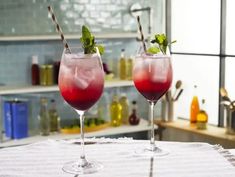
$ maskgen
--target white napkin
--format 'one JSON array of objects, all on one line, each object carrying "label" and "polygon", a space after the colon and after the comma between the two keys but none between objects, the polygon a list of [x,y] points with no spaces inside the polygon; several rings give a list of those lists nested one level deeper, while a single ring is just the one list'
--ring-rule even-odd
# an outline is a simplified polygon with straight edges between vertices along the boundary
[{"label": "white napkin", "polygon": [[[223,150],[217,145],[217,149],[213,146],[206,143],[190,143],[168,142],[155,142],[161,148],[169,151],[169,155],[162,157],[156,157],[152,158],[147,156],[140,156],[136,155],[135,150],[144,148],[144,147],[149,145],[149,141],[140,141],[128,139],[88,139],[91,143],[95,141],[99,143],[86,145],[85,149],[88,160],[92,159],[100,162],[105,166],[100,172],[90,175],[83,175],[86,177],[231,177],[235,176],[235,167],[224,157],[227,151]],[[67,174],[61,170],[64,163],[78,159],[80,152],[80,145],[74,144],[79,140],[61,141],[48,140],[46,141],[24,146],[1,149],[0,152],[0,177],[73,177],[75,175]]]}]

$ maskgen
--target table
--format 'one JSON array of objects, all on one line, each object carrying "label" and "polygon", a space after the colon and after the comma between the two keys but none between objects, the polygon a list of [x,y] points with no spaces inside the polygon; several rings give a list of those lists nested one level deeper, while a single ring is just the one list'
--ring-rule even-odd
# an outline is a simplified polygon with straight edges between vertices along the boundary
[{"label": "table", "polygon": [[[230,177],[235,176],[235,156],[228,151],[217,145],[214,146],[206,143],[192,143],[170,142],[156,142],[158,146],[170,152],[168,156],[160,157],[142,156],[136,155],[135,151],[149,145],[149,141],[133,140],[128,138],[120,139],[93,138],[85,140],[93,143],[86,146],[86,152],[88,160],[93,159],[97,160],[103,163],[104,167],[100,172],[90,175],[84,175],[84,177],[200,177]],[[65,174],[61,169],[64,163],[79,158],[80,147],[78,144],[79,139],[75,140],[59,141],[49,140],[23,146],[0,149],[0,177],[71,177],[75,175]]]}]

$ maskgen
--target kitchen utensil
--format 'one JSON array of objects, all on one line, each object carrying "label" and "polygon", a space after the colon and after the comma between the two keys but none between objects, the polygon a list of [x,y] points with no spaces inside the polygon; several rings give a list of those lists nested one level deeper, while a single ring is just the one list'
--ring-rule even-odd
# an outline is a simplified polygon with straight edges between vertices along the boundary
[{"label": "kitchen utensil", "polygon": [[177,93],[180,93],[178,91],[182,85],[182,81],[180,80],[179,79],[176,83],[175,87],[175,91],[172,98],[174,99],[172,100],[175,100],[177,96]]},{"label": "kitchen utensil", "polygon": [[228,97],[228,93],[226,89],[222,87],[220,89],[220,93],[221,95],[223,100],[226,100],[231,102],[230,98]]},{"label": "kitchen utensil", "polygon": [[232,103],[230,102],[232,101],[224,100],[219,103],[221,104],[228,108],[232,110],[234,107]]},{"label": "kitchen utensil", "polygon": [[175,99],[173,100],[176,101],[177,101],[182,93],[183,92],[183,88],[182,90],[181,88]]}]

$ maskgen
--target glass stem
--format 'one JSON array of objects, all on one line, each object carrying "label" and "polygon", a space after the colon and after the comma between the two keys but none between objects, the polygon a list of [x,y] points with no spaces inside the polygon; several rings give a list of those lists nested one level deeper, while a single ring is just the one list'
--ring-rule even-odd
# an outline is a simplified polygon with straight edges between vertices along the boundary
[{"label": "glass stem", "polygon": [[150,140],[151,151],[154,151],[156,147],[155,144],[155,135],[154,131],[155,133],[154,128],[154,106],[156,103],[152,101],[148,102],[150,103],[150,117],[151,125]]},{"label": "glass stem", "polygon": [[80,125],[81,141],[81,153],[80,158],[81,164],[80,162],[79,166],[84,167],[88,164],[88,163],[85,156],[85,150],[84,135],[84,117],[85,119],[84,114],[84,112],[82,111],[77,111],[80,117]]}]

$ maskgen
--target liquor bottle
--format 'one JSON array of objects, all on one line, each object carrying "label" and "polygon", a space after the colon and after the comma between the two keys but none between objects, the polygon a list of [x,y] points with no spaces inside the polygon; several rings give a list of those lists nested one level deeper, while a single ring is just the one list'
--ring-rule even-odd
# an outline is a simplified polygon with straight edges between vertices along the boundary
[{"label": "liquor bottle", "polygon": [[115,95],[114,94],[111,105],[110,106],[111,121],[111,125],[115,127],[118,126],[120,126],[122,122],[122,107],[120,103],[118,101],[118,97]]},{"label": "liquor bottle", "polygon": [[121,80],[125,80],[126,78],[126,63],[125,54],[124,56],[125,49],[122,49],[121,52],[121,56],[119,60],[119,77]]},{"label": "liquor bottle", "polygon": [[32,85],[39,85],[40,82],[39,77],[40,74],[39,73],[38,57],[36,56],[32,56],[32,60],[31,71],[31,81]]},{"label": "liquor bottle", "polygon": [[104,120],[106,121],[104,122],[110,122],[110,118],[109,105],[110,104],[109,101],[109,94],[107,92],[103,92],[103,93],[98,103],[98,117]]},{"label": "liquor bottle", "polygon": [[60,65],[60,61],[54,61],[53,65],[54,71],[54,83],[57,84],[58,84],[58,78]]},{"label": "liquor bottle", "polygon": [[129,123],[132,125],[138,125],[140,120],[138,116],[137,115],[137,105],[136,101],[132,101],[132,112],[130,116],[129,117]]},{"label": "liquor bottle", "polygon": [[[190,123],[196,123],[197,119],[197,115],[199,111],[200,107],[199,109],[199,104],[197,94],[195,93],[192,100],[190,110]],[[195,84],[194,88],[195,92],[196,92],[197,87]]]},{"label": "liquor bottle", "polygon": [[50,125],[50,132],[58,132],[60,128],[59,129],[60,125],[60,120],[56,107],[56,103],[54,99],[51,99],[51,108],[49,109]]},{"label": "liquor bottle", "polygon": [[48,102],[46,98],[41,98],[40,103],[41,104],[40,107],[40,112],[39,116],[40,124],[40,134],[44,136],[45,136],[49,135],[50,131],[50,119],[48,109]]},{"label": "liquor bottle", "polygon": [[126,75],[127,73],[126,79],[128,80],[132,80],[132,76],[133,64],[133,58],[134,57],[130,56],[127,61],[127,67],[126,65],[127,70],[126,73],[127,71]]},{"label": "liquor bottle", "polygon": [[128,124],[129,112],[129,102],[125,94],[124,93],[120,96],[122,97],[119,99],[119,103],[121,104],[122,108],[121,115],[122,123],[124,124]]},{"label": "liquor bottle", "polygon": [[202,99],[202,105],[200,110],[198,114],[197,115],[197,129],[199,129],[203,130],[207,129],[208,115],[206,111],[205,110],[205,101],[206,100]]}]

